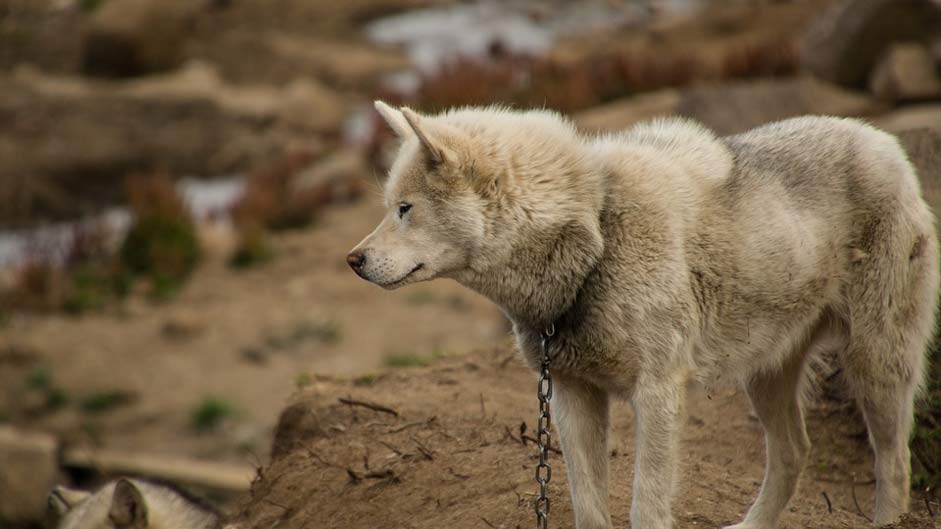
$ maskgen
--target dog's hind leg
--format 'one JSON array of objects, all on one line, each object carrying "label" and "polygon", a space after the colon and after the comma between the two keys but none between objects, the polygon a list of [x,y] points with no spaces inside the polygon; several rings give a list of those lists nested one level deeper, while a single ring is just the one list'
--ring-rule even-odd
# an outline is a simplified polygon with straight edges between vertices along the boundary
[{"label": "dog's hind leg", "polygon": [[609,422],[609,398],[607,393],[593,385],[574,378],[560,377],[556,380],[552,405],[557,414],[557,422],[561,436],[561,445],[566,465],[577,529],[610,529],[611,523],[608,508],[608,474],[607,441]]},{"label": "dog's hind leg", "polygon": [[905,223],[891,223],[891,218],[873,227],[873,239],[882,242],[867,249],[869,257],[857,266],[856,275],[846,288],[852,324],[852,337],[841,357],[846,380],[864,416],[875,458],[874,466],[876,482],[874,525],[881,526],[895,522],[910,506],[910,450],[908,444],[913,424],[913,399],[925,376],[925,353],[934,332],[939,280],[938,267],[938,245],[933,229],[921,235],[911,233]]},{"label": "dog's hind leg", "polygon": [[804,369],[805,350],[794,352],[779,371],[762,373],[749,380],[746,387],[748,395],[765,431],[766,461],[765,475],[758,497],[750,508],[743,522],[725,529],[774,529],[781,513],[794,493],[810,447],[810,443],[806,431],[801,402],[801,381]]}]

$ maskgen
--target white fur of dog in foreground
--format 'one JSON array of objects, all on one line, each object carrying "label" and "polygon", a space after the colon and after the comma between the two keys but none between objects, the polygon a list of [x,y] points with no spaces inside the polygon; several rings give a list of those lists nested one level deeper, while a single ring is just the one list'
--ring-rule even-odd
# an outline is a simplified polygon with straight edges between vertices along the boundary
[{"label": "white fur of dog in foreground", "polygon": [[137,479],[119,479],[107,483],[96,491],[90,492],[58,486],[51,491],[48,498],[49,507],[57,521],[56,529],[219,529],[220,517],[213,508],[172,488]]},{"label": "white fur of dog in foreground", "polygon": [[577,529],[611,528],[607,492],[609,405],[613,397],[626,397],[636,410],[636,462],[631,519],[633,529],[664,529],[672,526],[671,506],[677,483],[678,449],[688,381],[695,379],[709,386],[730,382],[743,385],[765,430],[767,461],[765,477],[758,496],[737,529],[773,529],[794,492],[809,451],[802,404],[809,362],[825,350],[835,351],[848,384],[865,417],[875,455],[875,525],[892,523],[908,508],[913,400],[924,378],[926,348],[934,333],[939,281],[939,254],[933,215],[924,202],[913,168],[895,138],[855,120],[807,116],[771,124],[735,136],[719,138],[698,124],[680,119],[659,120],[603,137],[580,135],[569,121],[549,111],[518,112],[500,108],[464,108],[430,116],[376,102],[376,108],[402,141],[383,192],[387,211],[380,225],[348,255],[348,263],[364,278],[387,289],[447,276],[491,299],[510,317],[522,356],[533,369],[540,363],[540,331],[555,323],[551,352],[555,387],[552,405],[560,432]]}]

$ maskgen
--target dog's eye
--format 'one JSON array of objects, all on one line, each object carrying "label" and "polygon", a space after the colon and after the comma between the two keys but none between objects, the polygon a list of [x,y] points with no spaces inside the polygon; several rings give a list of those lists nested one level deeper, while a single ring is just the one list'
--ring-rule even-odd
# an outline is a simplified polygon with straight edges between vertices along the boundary
[{"label": "dog's eye", "polygon": [[403,218],[406,213],[412,208],[412,205],[407,203],[400,203],[398,211],[398,214],[399,218]]}]

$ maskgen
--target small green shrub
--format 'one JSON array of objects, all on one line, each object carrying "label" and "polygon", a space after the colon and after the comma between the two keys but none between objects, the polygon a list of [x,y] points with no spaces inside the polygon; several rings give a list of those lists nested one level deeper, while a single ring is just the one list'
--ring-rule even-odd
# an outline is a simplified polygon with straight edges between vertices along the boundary
[{"label": "small green shrub", "polygon": [[359,376],[353,379],[354,386],[370,386],[374,384],[378,379],[378,375],[373,373],[363,375]]},{"label": "small green shrub", "polygon": [[151,283],[153,297],[158,300],[165,299],[174,293],[191,274],[200,260],[201,252],[195,226],[169,176],[159,174],[146,177],[136,177],[128,180],[128,197],[135,219],[120,248],[121,263],[131,274],[148,278]]},{"label": "small green shrub", "polygon": [[78,4],[79,9],[84,13],[91,13],[97,10],[106,0],[80,0]]},{"label": "small green shrub", "polygon": [[198,431],[208,431],[216,428],[226,419],[235,415],[235,408],[228,402],[222,399],[215,397],[207,397],[196,405],[191,414],[191,424],[194,429]]},{"label": "small green shrub", "polygon": [[36,367],[27,374],[23,385],[28,389],[33,390],[46,390],[52,386],[52,375],[48,368],[44,367]]},{"label": "small green shrub", "polygon": [[308,373],[299,373],[295,378],[295,385],[298,389],[302,389],[312,384],[314,378]]},{"label": "small green shrub", "polygon": [[95,414],[107,412],[119,407],[130,404],[135,399],[135,394],[126,390],[116,389],[108,389],[89,394],[80,401],[80,405],[83,411]]},{"label": "small green shrub", "polygon": [[55,411],[65,406],[69,400],[67,392],[62,388],[55,384],[51,371],[45,367],[37,367],[27,374],[23,385],[26,390],[38,393],[42,396],[42,411]]},{"label": "small green shrub", "polygon": [[314,341],[326,344],[334,344],[340,341],[342,337],[340,325],[333,321],[316,322],[307,320],[303,320],[294,324],[294,326],[283,333],[269,335],[264,342],[270,349],[283,350],[290,349],[297,346],[306,341]]},{"label": "small green shrub", "polygon": [[129,232],[121,248],[122,261],[131,272],[142,275],[161,276],[183,280],[192,272],[200,258],[200,253],[198,241],[193,224],[189,219],[162,216],[158,214],[148,214],[138,219]]},{"label": "small green shrub", "polygon": [[413,353],[394,353],[384,357],[384,366],[392,368],[403,368],[424,367],[429,365],[431,361],[430,358]]},{"label": "small green shrub", "polygon": [[256,228],[240,230],[240,232],[238,244],[235,251],[229,260],[229,264],[232,268],[241,269],[252,267],[262,264],[271,260],[273,256],[273,251],[262,229]]},{"label": "small green shrub", "polygon": [[70,286],[63,302],[63,309],[69,314],[79,314],[93,310],[99,310],[103,308],[107,300],[115,290],[112,278],[108,277],[102,270],[86,266],[73,273]]}]

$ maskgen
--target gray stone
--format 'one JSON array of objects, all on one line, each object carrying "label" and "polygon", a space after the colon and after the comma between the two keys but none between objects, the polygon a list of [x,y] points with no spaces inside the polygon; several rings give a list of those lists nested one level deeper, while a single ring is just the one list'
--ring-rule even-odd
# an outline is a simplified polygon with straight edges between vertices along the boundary
[{"label": "gray stone", "polygon": [[877,118],[873,119],[873,123],[880,128],[893,132],[898,132],[909,129],[926,128],[930,128],[941,129],[941,103],[928,103],[924,104],[909,105],[880,116]]},{"label": "gray stone", "polygon": [[941,129],[923,129],[904,130],[897,134],[902,145],[915,167],[922,185],[923,196],[937,216],[941,211]]},{"label": "gray stone", "polygon": [[4,526],[4,522],[16,523],[35,522],[41,521],[45,515],[47,494],[59,482],[58,447],[56,439],[50,435],[34,432],[28,432],[9,426],[0,426],[0,526]]},{"label": "gray stone", "polygon": [[925,46],[917,43],[893,44],[873,70],[869,83],[869,88],[872,93],[881,99],[894,102],[929,99],[941,96],[941,77],[930,50]]},{"label": "gray stone", "polygon": [[684,91],[677,109],[678,114],[698,120],[722,135],[739,133],[762,124],[791,117],[814,114],[848,117],[868,116],[881,110],[882,106],[866,94],[851,92],[809,76],[787,79],[771,79],[694,87]]},{"label": "gray stone", "polygon": [[574,116],[574,120],[580,128],[590,132],[618,130],[626,128],[641,121],[674,114],[680,101],[680,93],[674,89],[666,89],[621,99],[580,112]]},{"label": "gray stone", "polygon": [[189,0],[121,0],[106,2],[94,13],[83,36],[82,51],[82,68],[87,74],[118,77],[128,77],[175,68],[183,61],[187,37],[199,11],[207,6],[205,1]]},{"label": "gray stone", "polygon": [[875,63],[893,43],[901,41],[919,41],[937,37],[941,29],[941,3],[931,0],[844,0],[836,3],[813,23],[803,39],[800,52],[802,66],[818,77],[847,87],[863,88]]}]

